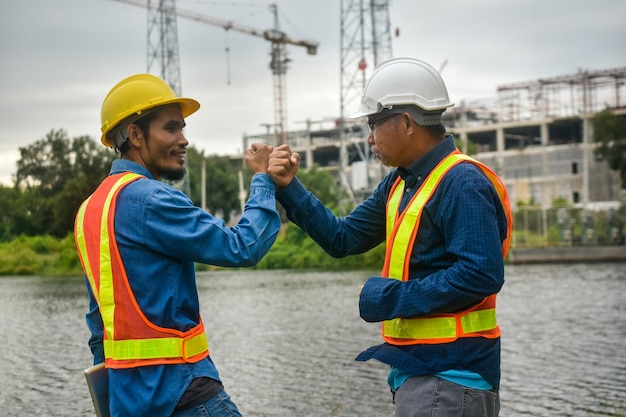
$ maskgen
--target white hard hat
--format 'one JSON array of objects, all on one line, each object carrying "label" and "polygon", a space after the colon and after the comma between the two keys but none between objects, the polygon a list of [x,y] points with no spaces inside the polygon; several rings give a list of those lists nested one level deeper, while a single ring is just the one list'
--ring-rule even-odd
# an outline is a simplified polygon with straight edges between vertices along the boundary
[{"label": "white hard hat", "polygon": [[[360,106],[357,112],[351,114],[349,118],[357,118],[372,115],[387,110],[394,112],[393,107],[406,111],[407,106],[418,106],[417,112],[411,112],[418,123],[428,125],[439,124],[441,120],[441,114],[449,107],[454,105],[449,99],[448,93],[443,80],[438,72],[430,65],[422,61],[412,58],[393,58],[378,65],[368,80],[363,92]],[[420,113],[425,117],[419,117]]]}]

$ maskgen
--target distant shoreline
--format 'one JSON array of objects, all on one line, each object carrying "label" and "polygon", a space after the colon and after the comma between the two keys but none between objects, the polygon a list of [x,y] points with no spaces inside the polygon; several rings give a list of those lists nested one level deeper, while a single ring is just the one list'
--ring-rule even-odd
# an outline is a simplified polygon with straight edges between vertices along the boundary
[{"label": "distant shoreline", "polygon": [[613,261],[626,262],[626,246],[621,245],[617,246],[577,246],[555,247],[521,248],[511,249],[507,258],[507,262],[511,264],[550,263],[567,262],[608,262]]}]

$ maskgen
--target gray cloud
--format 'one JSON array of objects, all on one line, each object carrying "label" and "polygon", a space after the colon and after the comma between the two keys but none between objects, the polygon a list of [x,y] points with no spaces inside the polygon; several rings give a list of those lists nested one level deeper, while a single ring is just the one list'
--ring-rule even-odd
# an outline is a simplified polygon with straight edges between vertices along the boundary
[{"label": "gray cloud", "polygon": [[[0,139],[0,182],[7,184],[14,172],[19,146],[26,146],[43,137],[52,129],[65,129],[72,138],[86,134],[98,138],[100,104],[110,88],[127,75],[146,71],[147,11],[112,0],[0,0],[0,112],[2,124]],[[393,41],[394,54],[421,58],[438,67],[447,61],[443,71],[452,99],[458,103],[463,99],[495,96],[497,85],[575,73],[580,69],[601,69],[626,66],[626,28],[621,20],[626,16],[626,2],[619,0],[507,0],[451,0],[425,3],[412,0],[391,0],[391,24],[401,32]],[[188,119],[187,135],[191,142],[208,153],[232,153],[242,149],[242,135],[266,132],[263,123],[272,123],[274,117],[272,79],[269,69],[269,44],[266,40],[179,18],[178,27],[183,94],[198,99],[202,105],[200,111]],[[279,2],[281,28],[295,38],[316,40],[321,44],[317,56],[307,56],[303,48],[287,47],[292,62],[286,78],[289,128],[301,128],[305,119],[319,120],[339,116],[339,0],[293,0]],[[272,28],[273,20],[266,2],[254,1],[255,7],[219,6],[217,1],[178,0],[177,7],[263,29]],[[228,80],[226,47],[230,49],[230,86]]]}]

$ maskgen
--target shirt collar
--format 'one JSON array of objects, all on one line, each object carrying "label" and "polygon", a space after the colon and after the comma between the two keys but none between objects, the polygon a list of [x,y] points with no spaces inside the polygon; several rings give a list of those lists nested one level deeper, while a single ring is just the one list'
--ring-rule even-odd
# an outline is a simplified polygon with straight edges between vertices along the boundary
[{"label": "shirt collar", "polygon": [[125,159],[117,159],[113,161],[109,175],[116,174],[124,172],[132,172],[148,177],[146,178],[154,179],[148,170],[143,166],[135,162]]},{"label": "shirt collar", "polygon": [[444,140],[411,165],[408,170],[402,167],[398,167],[397,170],[399,175],[405,182],[406,186],[411,187],[415,186],[420,181],[424,180],[437,165],[442,160],[448,155],[456,149],[452,135],[447,135]]}]

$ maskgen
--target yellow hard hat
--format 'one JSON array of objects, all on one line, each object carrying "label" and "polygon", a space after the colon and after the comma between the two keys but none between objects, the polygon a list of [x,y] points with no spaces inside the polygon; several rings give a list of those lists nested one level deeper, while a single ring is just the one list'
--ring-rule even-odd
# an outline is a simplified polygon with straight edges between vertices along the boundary
[{"label": "yellow hard hat", "polygon": [[104,100],[101,110],[102,133],[101,142],[108,147],[113,147],[113,142],[106,136],[121,122],[132,115],[139,116],[145,111],[155,107],[171,104],[179,104],[184,118],[199,110],[200,105],[195,99],[177,97],[171,87],[164,81],[158,77],[150,74],[137,74],[126,78],[113,87]]}]

